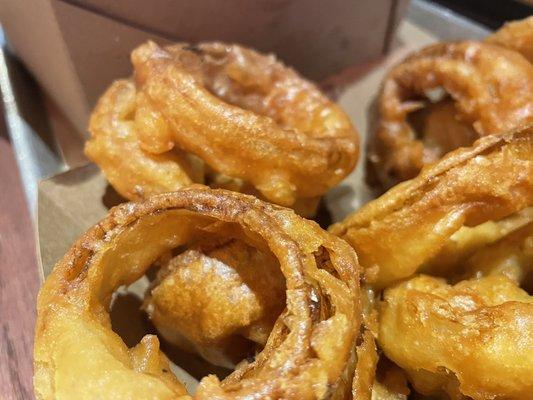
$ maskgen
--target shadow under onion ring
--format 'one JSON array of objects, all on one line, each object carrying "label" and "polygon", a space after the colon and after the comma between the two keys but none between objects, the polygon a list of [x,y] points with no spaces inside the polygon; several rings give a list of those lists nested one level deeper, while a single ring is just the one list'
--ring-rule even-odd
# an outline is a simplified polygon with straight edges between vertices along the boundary
[{"label": "shadow under onion ring", "polygon": [[253,197],[223,190],[193,187],[175,192],[154,196],[143,202],[124,204],[112,209],[108,216],[83,234],[56,266],[39,293],[34,355],[34,387],[38,399],[105,398],[123,399],[136,398],[165,399],[190,398],[182,384],[169,372],[167,359],[159,350],[157,336],[147,334],[135,348],[128,348],[118,335],[111,330],[109,310],[113,294],[119,287],[134,282],[164,253],[183,245],[207,230],[214,232],[219,225],[241,230],[250,244],[267,247],[277,259],[286,281],[286,308],[277,320],[262,352],[257,355],[254,361],[241,363],[232,374],[221,382],[214,376],[205,377],[200,383],[194,399],[242,399],[251,397],[297,399],[350,399],[356,361],[356,346],[362,322],[357,255],[345,242],[324,231],[315,223],[301,218],[288,209],[268,204]]}]

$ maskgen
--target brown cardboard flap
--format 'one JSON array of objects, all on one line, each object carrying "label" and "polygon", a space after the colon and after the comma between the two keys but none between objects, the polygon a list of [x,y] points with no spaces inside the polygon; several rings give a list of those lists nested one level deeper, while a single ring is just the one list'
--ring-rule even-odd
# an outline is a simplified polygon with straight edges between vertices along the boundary
[{"label": "brown cardboard flap", "polygon": [[143,0],[118,1],[100,0],[67,0],[76,6],[105,16],[118,22],[176,41],[187,41],[196,42],[210,40],[237,42],[268,52],[272,52],[310,78],[319,79],[348,66],[377,57],[382,53],[389,39],[388,35],[400,19],[409,0],[256,0],[252,1],[244,0],[152,0],[148,8]]},{"label": "brown cardboard flap", "polygon": [[[132,69],[130,58],[131,51],[140,44],[148,40],[153,40],[161,44],[170,43],[165,38],[112,20],[108,18],[60,1],[51,1],[65,45],[69,49],[69,54],[76,75],[83,89],[86,104],[92,108],[97,100],[114,79],[131,77]],[[86,131],[86,126],[82,126],[82,132]],[[83,120],[88,121],[88,113]]]},{"label": "brown cardboard flap", "polygon": [[76,128],[81,132],[85,130],[85,122],[89,112],[82,88],[74,75],[74,67],[66,47],[61,39],[61,33],[56,21],[53,8],[49,1],[9,0],[0,0],[0,16],[3,27],[7,35],[10,46],[14,48],[17,54],[23,61],[32,74],[36,77],[45,90],[63,110],[68,110],[69,120],[76,124]]},{"label": "brown cardboard flap", "polygon": [[107,182],[97,167],[93,163],[83,167],[77,168],[43,181],[39,182],[37,214],[38,240],[44,277],[49,274],[56,263],[82,233],[105,216],[108,210],[105,204],[105,198]]}]

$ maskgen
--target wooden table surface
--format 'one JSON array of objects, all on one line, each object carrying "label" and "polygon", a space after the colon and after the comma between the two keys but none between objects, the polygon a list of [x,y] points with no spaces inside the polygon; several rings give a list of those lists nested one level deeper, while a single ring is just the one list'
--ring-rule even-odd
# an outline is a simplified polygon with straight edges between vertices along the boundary
[{"label": "wooden table surface", "polygon": [[39,278],[37,268],[35,238],[33,223],[24,194],[17,165],[5,126],[3,111],[0,110],[0,322],[1,326],[0,349],[0,400],[20,400],[33,399],[32,378],[33,373],[32,360],[36,297],[39,285]]}]

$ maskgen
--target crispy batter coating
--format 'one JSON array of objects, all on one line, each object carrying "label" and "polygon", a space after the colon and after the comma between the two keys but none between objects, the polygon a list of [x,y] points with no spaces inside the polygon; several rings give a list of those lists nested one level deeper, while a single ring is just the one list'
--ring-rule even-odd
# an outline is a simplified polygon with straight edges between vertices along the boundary
[{"label": "crispy batter coating", "polygon": [[343,221],[332,226],[329,230],[349,242],[356,250],[365,272],[365,281],[380,289],[397,280],[410,276],[439,253],[454,233],[464,226],[476,226],[490,220],[499,220],[515,213],[533,204],[533,126],[508,133],[488,136],[480,139],[470,148],[462,148],[448,154],[437,163],[427,167],[415,179],[401,183],[376,200],[370,202]]},{"label": "crispy batter coating", "polygon": [[357,361],[352,390],[352,398],[359,400],[372,400],[372,390],[374,383],[376,367],[379,358],[377,352],[374,336],[370,330],[365,330],[362,341],[358,347],[357,345]]},{"label": "crispy batter coating", "polygon": [[290,210],[263,202],[253,197],[229,191],[193,187],[175,192],[154,196],[144,202],[123,204],[111,210],[107,217],[87,231],[57,264],[39,292],[34,355],[34,385],[38,399],[139,398],[162,399],[191,398],[169,370],[167,361],[159,349],[157,337],[146,335],[138,345],[130,349],[111,329],[109,311],[113,294],[120,286],[130,284],[140,278],[153,263],[170,250],[193,244],[207,235],[227,235],[228,231],[237,231],[247,244],[264,252],[270,251],[276,259],[285,278],[286,308],[276,321],[264,348],[252,362],[242,362],[231,375],[221,382],[214,376],[203,378],[193,398],[200,399],[242,399],[246,398],[297,399],[344,399],[350,397],[356,360],[355,350],[362,322],[361,312],[358,263],[356,254],[345,242],[324,231],[316,223],[300,218]]},{"label": "crispy batter coating", "polygon": [[171,191],[186,186],[190,185],[194,182],[203,183],[203,166],[195,162],[182,151],[176,150],[161,154],[150,153],[143,150],[140,145],[137,136],[137,128],[134,120],[136,99],[136,90],[133,81],[119,80],[112,84],[105,94],[101,97],[91,117],[89,128],[93,138],[85,144],[85,152],[89,158],[98,163],[112,186],[124,197],[130,199],[139,199],[154,194]]},{"label": "crispy batter coating", "polygon": [[503,274],[459,282],[452,287],[442,279],[421,275],[385,290],[380,315],[379,343],[387,356],[406,370],[416,390],[427,395],[445,391],[452,399],[460,399],[464,395],[476,400],[501,398],[510,399],[528,399],[533,391],[533,298]]},{"label": "crispy batter coating", "polygon": [[[456,277],[463,272],[458,270],[458,266],[464,265],[471,256],[478,253],[483,249],[488,249],[502,239],[509,241],[517,231],[522,232],[533,219],[533,207],[529,207],[523,210],[503,219],[496,221],[491,220],[473,227],[464,226],[452,235],[437,255],[428,261],[421,267],[420,272],[432,275],[451,278]],[[511,258],[511,247],[507,247],[504,253]],[[517,239],[521,237],[522,233],[516,233]],[[494,258],[489,264],[497,261]],[[474,275],[469,272],[468,276]]]},{"label": "crispy batter coating", "polygon": [[[385,356],[404,369],[415,390],[424,395],[446,395],[451,399],[527,399],[533,391],[533,298],[519,286],[529,287],[531,279],[533,237],[531,208],[533,204],[533,126],[480,138],[472,147],[454,150],[436,163],[425,167],[415,179],[401,183],[342,222],[331,227],[331,231],[347,240],[357,251],[365,271],[365,283],[375,289],[384,289],[382,302],[379,307],[378,343]],[[373,390],[373,398],[405,398],[406,394],[386,388],[377,377]],[[455,285],[448,283],[446,279],[423,275],[412,277],[419,270],[446,275]]]},{"label": "crispy batter coating", "polygon": [[[166,165],[158,164],[157,170],[146,179],[146,158],[151,159],[157,155],[168,158],[177,148],[204,164],[202,175],[208,184],[258,195],[272,202],[297,209],[301,208],[303,213],[312,214],[321,195],[337,184],[354,169],[358,155],[358,135],[346,114],[320,92],[318,88],[269,55],[264,55],[243,47],[218,43],[206,43],[195,46],[180,44],[162,48],[149,41],[132,52],[136,86],[134,106],[128,97],[128,113],[116,113],[116,86],[127,83],[116,83],[105,93],[93,112],[90,125],[91,137],[86,146],[87,156],[99,165],[118,191],[129,199],[138,199],[168,189],[175,190],[187,184],[187,180],[201,182],[186,170],[184,179],[172,170],[184,169],[180,163],[167,173]],[[117,160],[116,154],[124,155],[132,146],[142,161]],[[137,140],[126,146],[122,127],[124,120],[128,120],[128,133]],[[122,178],[127,172],[130,177]]]},{"label": "crispy batter coating", "polygon": [[251,345],[250,340],[263,348],[276,320],[285,306],[285,284],[277,260],[272,254],[259,251],[240,240],[233,239],[211,249],[204,245],[198,249],[188,250],[173,258],[159,271],[158,276],[145,300],[144,308],[148,311],[151,320],[165,339],[187,351],[192,349],[213,364],[231,368],[255,349]]},{"label": "crispy batter coating", "polygon": [[516,51],[520,53],[532,63],[533,63],[533,16],[531,16],[522,20],[513,21],[505,23],[499,30],[485,39],[489,43],[496,44]]},{"label": "crispy batter coating", "polygon": [[527,225],[510,233],[501,239],[476,251],[465,263],[465,271],[462,278],[473,277],[480,277],[498,275],[503,275],[514,282],[529,290],[533,289],[533,217]]},{"label": "crispy batter coating", "polygon": [[415,177],[424,166],[437,160],[449,151],[459,146],[471,145],[476,138],[513,129],[533,122],[533,65],[518,53],[492,44],[470,41],[451,43],[441,43],[429,46],[410,56],[391,69],[384,80],[379,98],[377,127],[371,140],[368,159],[370,177],[382,186],[388,188],[401,181]]}]

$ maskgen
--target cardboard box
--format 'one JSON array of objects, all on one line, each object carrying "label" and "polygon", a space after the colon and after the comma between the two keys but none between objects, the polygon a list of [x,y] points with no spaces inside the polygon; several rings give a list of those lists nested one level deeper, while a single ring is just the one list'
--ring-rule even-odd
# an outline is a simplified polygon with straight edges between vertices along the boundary
[{"label": "cardboard box", "polygon": [[135,46],[149,39],[159,42],[218,40],[242,43],[266,52],[272,52],[310,78],[321,79],[346,67],[376,59],[386,51],[399,21],[407,5],[408,0],[206,0],[153,0],[149,2],[141,0],[117,1],[101,0],[0,0],[0,19],[11,46],[80,134],[85,135],[88,116],[98,97],[114,79],[130,75],[129,53]]}]

